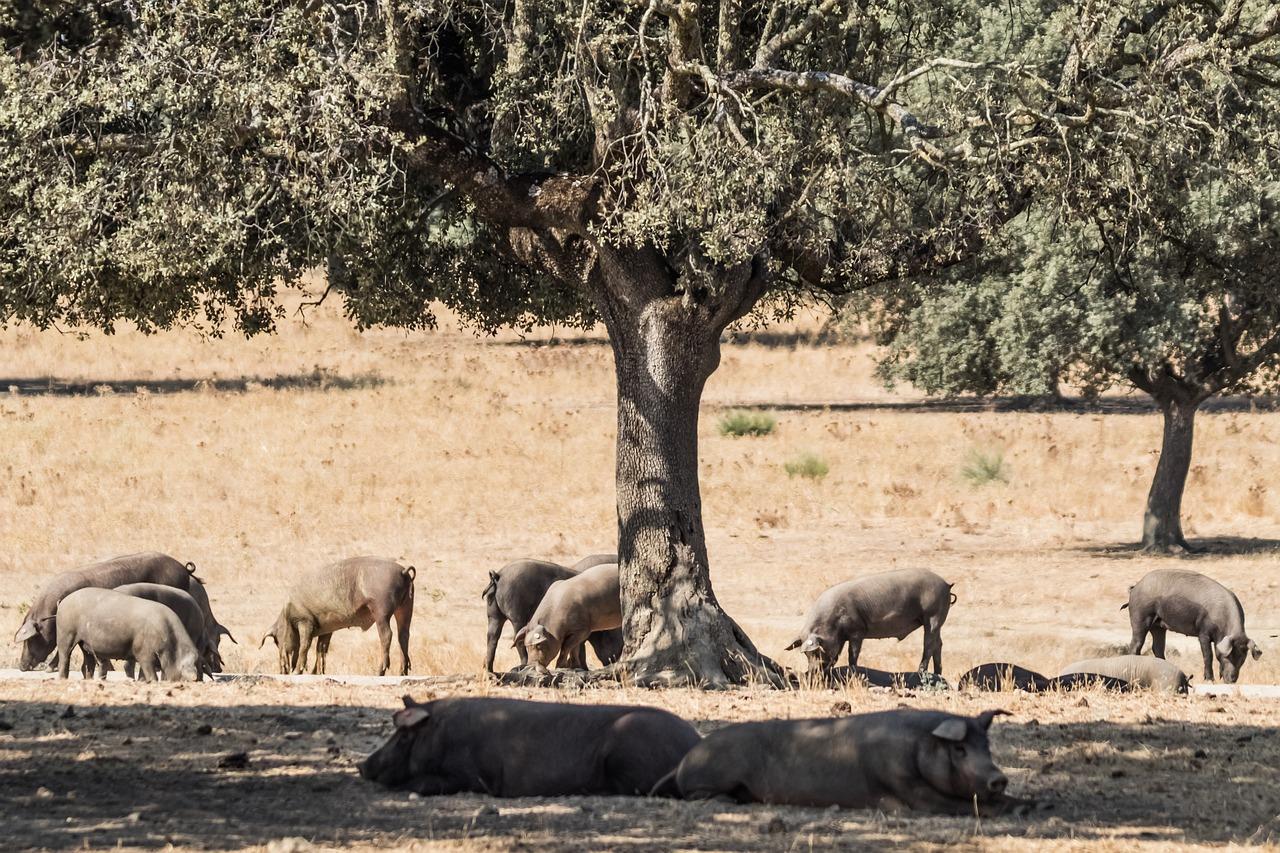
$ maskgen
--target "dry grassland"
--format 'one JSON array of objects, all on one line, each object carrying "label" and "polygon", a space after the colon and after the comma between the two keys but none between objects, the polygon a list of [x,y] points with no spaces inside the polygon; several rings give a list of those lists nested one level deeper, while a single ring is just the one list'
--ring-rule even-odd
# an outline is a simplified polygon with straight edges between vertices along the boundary
[{"label": "dry grassland", "polygon": [[[480,595],[488,571],[523,555],[568,561],[613,547],[613,382],[610,351],[596,335],[548,347],[550,332],[485,340],[448,328],[435,333],[352,332],[328,304],[269,339],[198,340],[189,335],[88,337],[8,329],[0,336],[0,625],[11,631],[47,574],[106,556],[153,548],[198,563],[217,614],[241,642],[225,650],[231,671],[271,672],[276,652],[256,648],[296,571],[365,552],[405,559],[420,570],[412,650],[415,674],[478,673],[486,625]],[[21,846],[200,846],[235,849],[296,835],[326,844],[608,848],[797,849],[856,843],[1116,849],[1186,843],[1267,842],[1280,826],[1280,706],[1271,701],[1134,697],[901,696],[863,691],[729,694],[586,692],[582,701],[630,699],[667,705],[707,728],[735,719],[831,712],[839,700],[858,710],[898,705],[978,709],[997,702],[1017,714],[997,732],[997,757],[1011,769],[1014,791],[1050,799],[1055,808],[1021,821],[897,820],[866,814],[597,800],[499,805],[499,815],[477,814],[485,800],[466,796],[427,805],[362,785],[350,775],[350,758],[380,738],[395,690],[241,684],[143,688],[0,683],[0,716],[16,726],[0,735],[0,818],[23,831]],[[730,344],[708,388],[701,435],[704,508],[717,595],[763,650],[796,667],[800,655],[783,652],[812,597],[831,583],[891,566],[925,565],[956,582],[957,601],[944,631],[947,676],[986,660],[1010,660],[1044,671],[1127,642],[1126,588],[1149,569],[1171,564],[1123,549],[1135,537],[1159,438],[1158,415],[896,410],[912,393],[888,394],[874,382],[869,348],[857,342],[816,346],[786,329]],[[1280,415],[1236,411],[1202,416],[1186,503],[1189,535],[1217,539],[1218,553],[1179,563],[1224,581],[1245,602],[1250,632],[1268,652],[1244,667],[1242,682],[1280,683],[1280,490]],[[777,430],[763,438],[725,438],[715,428],[722,410],[746,403],[776,406]],[[329,671],[372,671],[374,635],[345,632],[335,637]],[[915,667],[921,640],[867,642],[862,663],[887,669]],[[1004,481],[975,486],[960,473],[975,451],[1003,454]],[[783,464],[804,452],[822,456],[831,472],[819,481],[788,477]],[[240,745],[266,773],[218,773],[215,755]],[[1175,661],[1199,676],[1196,641],[1170,637]],[[191,738],[200,720],[214,725],[215,737]]]}]

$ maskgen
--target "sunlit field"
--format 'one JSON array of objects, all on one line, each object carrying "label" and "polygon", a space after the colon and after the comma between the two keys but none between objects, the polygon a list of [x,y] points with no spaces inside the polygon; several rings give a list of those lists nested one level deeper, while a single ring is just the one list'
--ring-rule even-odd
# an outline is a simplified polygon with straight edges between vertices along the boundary
[{"label": "sunlit field", "polygon": [[[418,567],[412,654],[415,674],[477,676],[483,664],[487,572],[523,556],[567,562],[615,547],[613,377],[610,351],[600,335],[548,329],[481,339],[447,322],[435,333],[354,332],[328,302],[286,320],[275,338],[203,340],[190,333],[91,335],[12,329],[0,333],[0,623],[11,633],[47,575],[101,558],[153,548],[196,563],[218,617],[240,642],[223,648],[229,671],[272,673],[276,649],[258,649],[294,574],[342,557],[373,553]],[[1243,683],[1280,683],[1280,491],[1280,415],[1237,407],[1201,416],[1183,522],[1191,539],[1213,546],[1211,553],[1178,562],[1133,552],[1160,433],[1159,417],[1135,398],[1117,413],[997,411],[972,402],[922,407],[911,388],[888,393],[875,381],[871,345],[855,339],[817,342],[818,318],[802,318],[792,325],[732,337],[707,391],[701,427],[701,478],[713,580],[721,601],[767,655],[801,668],[799,652],[784,652],[813,597],[833,583],[892,567],[925,566],[953,582],[958,599],[943,630],[945,675],[953,679],[976,662],[1011,661],[1051,674],[1070,660],[1118,651],[1129,639],[1126,588],[1152,568],[1174,565],[1208,573],[1238,593],[1264,657],[1243,667]],[[83,685],[0,683],[0,717],[20,725],[0,735],[0,780],[23,802],[45,783],[58,805],[79,782],[20,781],[16,769],[35,751],[79,767],[84,750],[131,762],[122,731],[96,735],[86,720],[57,717],[64,705],[104,704],[100,719],[146,727],[152,701],[175,744],[206,717],[233,742],[261,736],[268,763],[302,801],[314,772],[318,804],[353,798],[353,814],[380,814],[357,829],[326,816],[311,835],[291,816],[278,833],[264,821],[219,829],[200,812],[201,839],[175,826],[120,824],[94,844],[251,847],[286,835],[383,846],[438,842],[478,849],[528,843],[600,848],[791,849],[861,841],[1130,847],[1180,841],[1269,841],[1280,806],[1276,703],[1257,699],[894,695],[864,690],[705,694],[593,691],[569,699],[660,703],[709,727],[727,720],[909,705],[972,709],[1003,705],[1016,714],[996,727],[997,758],[1011,767],[1012,791],[1060,802],[1039,816],[993,822],[886,820],[870,814],[585,801],[533,811],[474,818],[483,798],[453,798],[437,812],[354,780],[349,761],[382,737],[395,689],[244,684],[141,688]],[[376,632],[334,635],[329,673],[373,673]],[[884,669],[914,669],[921,651],[918,635],[866,642],[860,663]],[[208,739],[147,756],[171,773],[208,773],[220,746]],[[35,846],[79,846],[72,812],[54,810],[26,826]],[[764,437],[722,435],[717,423],[727,411],[767,408],[777,425]],[[1197,642],[1170,634],[1171,659],[1201,680]],[[821,478],[787,474],[786,465],[808,454],[826,464]],[[327,752],[314,729],[330,731],[340,752]],[[517,662],[504,638],[498,664]],[[459,680],[469,692],[503,690]]]}]

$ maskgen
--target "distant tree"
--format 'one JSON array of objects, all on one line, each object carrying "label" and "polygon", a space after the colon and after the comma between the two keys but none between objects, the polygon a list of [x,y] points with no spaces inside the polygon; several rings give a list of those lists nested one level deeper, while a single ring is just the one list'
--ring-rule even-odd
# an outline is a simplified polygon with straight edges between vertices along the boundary
[{"label": "distant tree", "polygon": [[1206,80],[1248,94],[1270,78],[1280,19],[1266,0],[1137,6],[1126,0],[1076,5],[1042,0],[993,6],[973,0],[719,0],[510,0],[295,0],[10,0],[0,11],[0,317],[36,324],[112,326],[125,319],[147,329],[190,323],[213,333],[227,317],[245,334],[272,330],[280,292],[311,268],[324,268],[355,323],[429,326],[438,300],[481,329],[546,322],[606,325],[613,348],[618,390],[617,506],[626,649],[620,668],[640,680],[718,684],[778,673],[720,607],[712,590],[698,485],[697,420],[702,388],[718,363],[720,333],[747,315],[944,267],[976,251],[997,225],[1041,194],[1056,206],[1086,209],[1115,184],[1109,153],[1134,151],[1152,136],[1187,156],[1221,157],[1207,146],[1225,120],[1253,116],[1233,97],[1208,96]]},{"label": "distant tree", "polygon": [[880,341],[888,346],[879,371],[887,380],[907,380],[928,393],[1042,394],[1051,392],[1059,374],[1091,394],[1122,384],[1148,392],[1164,415],[1162,447],[1146,503],[1141,539],[1143,548],[1164,553],[1189,550],[1181,525],[1181,502],[1192,455],[1195,413],[1204,401],[1223,393],[1250,395],[1280,390],[1280,182],[1251,183],[1258,173],[1241,170],[1226,181],[1169,188],[1166,202],[1179,213],[1162,221],[1165,240],[1129,244],[1105,222],[1063,223],[1039,216],[1009,227],[999,251],[950,275],[859,303],[872,314]]}]

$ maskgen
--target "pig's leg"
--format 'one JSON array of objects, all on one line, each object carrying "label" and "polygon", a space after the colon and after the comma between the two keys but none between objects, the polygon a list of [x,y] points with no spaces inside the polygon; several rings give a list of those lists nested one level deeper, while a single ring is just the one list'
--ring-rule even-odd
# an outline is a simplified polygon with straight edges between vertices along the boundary
[{"label": "pig's leg", "polygon": [[124,672],[128,680],[134,680],[136,676],[136,666],[134,660],[126,660],[124,664]]},{"label": "pig's leg", "polygon": [[82,654],[82,662],[81,669],[82,677],[87,680],[93,677],[97,664],[97,660],[93,654],[84,644],[80,644],[80,650]]},{"label": "pig's leg", "polygon": [[[857,661],[860,655],[863,638],[859,637],[853,637],[848,640],[848,664],[851,674],[856,671]],[[827,668],[835,664],[835,659],[826,663]]]},{"label": "pig's leg", "polygon": [[397,640],[399,647],[402,661],[400,671],[400,676],[406,676],[410,673],[411,664],[409,652],[410,633],[413,613],[413,598],[411,592],[393,614],[396,622]]},{"label": "pig's leg", "polygon": [[69,630],[59,632],[57,653],[58,663],[58,679],[68,679],[70,668],[70,653],[77,643],[74,632]]},{"label": "pig's leg", "polygon": [[1131,640],[1128,653],[1132,655],[1136,655],[1140,654],[1148,633],[1149,623],[1144,615],[1131,610],[1130,616],[1131,620]]},{"label": "pig's leg", "polygon": [[327,663],[327,654],[331,638],[331,633],[317,636],[316,641],[316,657],[312,670],[312,674],[325,674]]},{"label": "pig's leg", "polygon": [[150,654],[144,654],[137,662],[141,670],[143,680],[147,682],[154,682],[158,681],[155,657]]},{"label": "pig's leg", "polygon": [[377,626],[381,645],[382,653],[378,674],[380,676],[385,675],[390,665],[390,650],[392,638],[392,634],[390,620],[390,615],[377,621]]},{"label": "pig's leg", "polygon": [[1165,645],[1167,633],[1167,629],[1163,627],[1152,626],[1150,632],[1152,643],[1152,652],[1154,656],[1161,659],[1165,659]]},{"label": "pig's leg", "polygon": [[[496,654],[496,649],[500,639],[501,633],[506,621],[505,617],[499,612],[491,611],[488,618],[488,626],[486,639],[487,645],[485,663],[486,671],[490,673],[494,672],[494,662]],[[521,655],[524,656],[524,651],[521,646]]]},{"label": "pig's leg", "polygon": [[1208,635],[1200,634],[1199,638],[1204,664],[1204,677],[1207,682],[1213,682],[1213,645],[1212,641]]},{"label": "pig's leg", "polygon": [[307,659],[309,654],[315,627],[308,619],[297,622],[298,642],[297,656],[292,669],[293,674],[302,674],[306,673]]}]

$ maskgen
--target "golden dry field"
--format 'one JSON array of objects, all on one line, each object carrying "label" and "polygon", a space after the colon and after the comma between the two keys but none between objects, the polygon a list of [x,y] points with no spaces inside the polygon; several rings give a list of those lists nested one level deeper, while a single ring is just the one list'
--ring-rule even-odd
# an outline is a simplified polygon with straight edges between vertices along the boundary
[{"label": "golden dry field", "polygon": [[[358,553],[398,557],[418,567],[412,655],[415,675],[469,675],[429,689],[662,704],[709,730],[727,721],[896,707],[1009,708],[992,737],[1014,794],[1039,798],[1047,807],[1023,819],[891,819],[868,813],[583,798],[506,802],[468,796],[416,802],[355,779],[351,763],[386,734],[396,688],[250,683],[145,686],[0,681],[0,804],[6,847],[176,847],[302,849],[302,838],[322,846],[617,849],[801,849],[869,845],[1118,850],[1280,841],[1280,704],[1276,700],[1141,696],[903,695],[865,690],[686,692],[504,690],[481,683],[486,572],[525,555],[567,562],[613,547],[613,380],[610,350],[598,334],[477,337],[447,325],[435,333],[353,332],[329,303],[269,338],[205,340],[190,334],[87,336],[17,329],[0,332],[0,626],[12,633],[46,575],[101,558],[151,548],[197,563],[216,613],[241,643],[223,647],[229,671],[272,672],[275,648],[257,649],[295,572]],[[926,565],[956,584],[958,599],[943,631],[945,674],[953,679],[974,663],[1005,659],[1049,673],[1070,660],[1115,650],[1129,638],[1125,589],[1151,568],[1174,565],[1208,573],[1236,591],[1264,656],[1245,665],[1241,682],[1280,684],[1280,415],[1238,409],[1201,416],[1184,522],[1189,537],[1215,544],[1213,553],[1177,562],[1132,553],[1159,438],[1159,416],[1125,404],[1120,414],[1003,412],[969,404],[919,408],[910,389],[888,394],[875,381],[866,343],[814,343],[815,318],[731,341],[706,392],[701,439],[703,501],[715,586],[720,600],[766,653],[799,668],[802,656],[784,651],[811,600],[829,584],[888,567]],[[335,636],[328,671],[372,673],[376,635],[346,631]],[[741,405],[770,406],[778,427],[765,438],[720,436],[718,417]],[[913,669],[921,651],[919,638],[866,642],[860,663],[885,669]],[[978,486],[961,473],[977,452],[1002,459],[998,478]],[[823,458],[830,472],[818,480],[789,476],[783,466],[806,452]],[[1171,658],[1201,680],[1196,640],[1170,635]],[[248,750],[250,770],[219,770],[218,755]],[[499,665],[517,660],[503,642]]]}]

